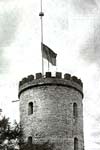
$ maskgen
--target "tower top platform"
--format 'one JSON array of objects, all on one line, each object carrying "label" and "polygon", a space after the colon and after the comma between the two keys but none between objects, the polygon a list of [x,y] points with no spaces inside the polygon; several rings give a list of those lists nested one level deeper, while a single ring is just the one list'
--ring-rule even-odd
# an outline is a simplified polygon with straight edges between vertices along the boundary
[{"label": "tower top platform", "polygon": [[81,94],[83,98],[83,85],[82,81],[75,76],[71,76],[70,74],[66,73],[65,72],[64,77],[62,77],[62,73],[60,72],[56,72],[55,77],[54,75],[53,77],[51,72],[46,72],[45,76],[42,76],[42,73],[36,73],[34,77],[34,75],[29,75],[29,76],[22,79],[19,83],[19,90],[18,97],[20,97],[20,95],[22,92],[27,90],[28,89],[33,88],[39,86],[43,86],[47,85],[54,86],[54,85],[59,86],[68,86],[66,87],[72,88],[76,90],[81,93]]}]

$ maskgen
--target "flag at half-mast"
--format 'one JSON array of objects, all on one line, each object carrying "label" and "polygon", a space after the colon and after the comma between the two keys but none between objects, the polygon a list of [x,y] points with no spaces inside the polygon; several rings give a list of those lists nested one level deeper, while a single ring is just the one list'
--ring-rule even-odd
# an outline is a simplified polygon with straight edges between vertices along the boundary
[{"label": "flag at half-mast", "polygon": [[49,48],[49,47],[42,43],[42,54],[43,58],[47,59],[49,63],[50,62],[52,65],[56,66],[56,60],[57,54]]}]

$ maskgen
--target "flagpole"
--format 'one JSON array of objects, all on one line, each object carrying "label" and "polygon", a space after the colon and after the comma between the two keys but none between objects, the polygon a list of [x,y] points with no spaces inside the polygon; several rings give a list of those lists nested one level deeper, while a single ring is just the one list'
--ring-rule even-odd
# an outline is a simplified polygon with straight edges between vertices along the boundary
[{"label": "flagpole", "polygon": [[42,74],[44,77],[44,67],[43,54],[43,43],[42,45],[43,41],[43,19],[44,13],[42,11],[42,0],[41,1],[41,12],[39,14],[41,21],[41,47],[42,59]]}]

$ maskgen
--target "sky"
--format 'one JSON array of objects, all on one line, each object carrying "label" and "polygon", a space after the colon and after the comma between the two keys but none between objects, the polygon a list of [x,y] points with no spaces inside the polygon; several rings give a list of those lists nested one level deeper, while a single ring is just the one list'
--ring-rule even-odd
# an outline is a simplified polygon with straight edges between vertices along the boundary
[{"label": "sky", "polygon": [[[100,41],[100,2],[97,0],[46,0],[48,1],[43,0],[43,10],[45,14],[43,20],[44,32],[43,30],[44,43],[54,50],[57,54],[57,67],[50,66],[50,70],[54,73],[56,71],[60,71],[64,74],[65,73],[70,73],[71,75],[75,75],[83,81],[84,87],[84,97],[83,101],[84,107],[84,130],[85,150],[100,150],[100,99],[99,101],[100,94]],[[41,40],[41,27],[39,14],[40,10],[40,0],[0,0],[0,92],[0,106],[3,110],[3,114],[10,118],[11,122],[16,119],[19,122],[19,102],[13,103],[11,102],[18,99],[18,84],[21,79],[31,74],[34,74],[42,71],[41,56],[41,48],[40,44]],[[45,66],[43,70],[48,71],[47,67],[47,63],[48,62],[44,61]]]}]

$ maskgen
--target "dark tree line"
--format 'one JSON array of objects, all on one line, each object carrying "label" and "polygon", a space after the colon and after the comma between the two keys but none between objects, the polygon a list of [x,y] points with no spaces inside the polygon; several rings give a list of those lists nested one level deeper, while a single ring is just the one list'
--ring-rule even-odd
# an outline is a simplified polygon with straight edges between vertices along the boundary
[{"label": "dark tree line", "polygon": [[20,122],[19,124],[16,122],[15,122],[13,127],[12,128],[10,121],[9,123],[9,118],[3,117],[0,121],[0,150],[53,150],[54,146],[54,144],[52,144],[48,141],[44,143],[40,144],[26,143],[24,142],[23,137],[22,129],[20,125]]},{"label": "dark tree line", "polygon": [[10,147],[15,147],[16,144],[18,144],[18,142],[20,139],[21,135],[21,131],[20,124],[19,125],[16,121],[14,124],[14,126],[11,126],[11,124],[9,120],[9,118],[7,118],[4,116],[0,121],[0,149],[5,150],[6,149],[10,150],[12,148]]}]

